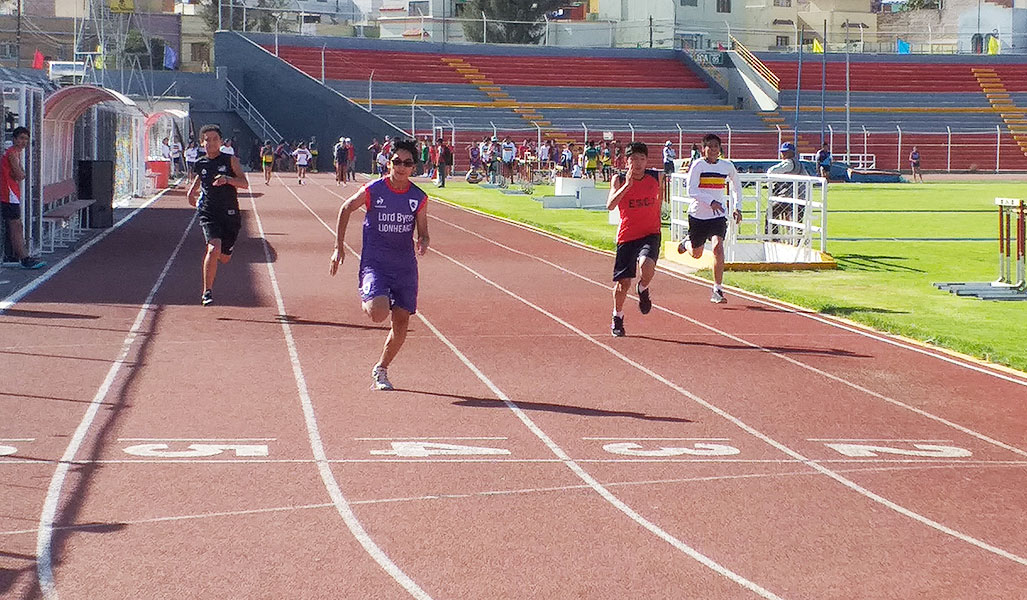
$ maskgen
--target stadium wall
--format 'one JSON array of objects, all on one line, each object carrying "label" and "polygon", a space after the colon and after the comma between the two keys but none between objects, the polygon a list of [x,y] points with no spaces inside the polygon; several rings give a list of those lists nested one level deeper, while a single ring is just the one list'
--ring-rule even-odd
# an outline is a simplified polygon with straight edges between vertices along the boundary
[{"label": "stadium wall", "polygon": [[[331,148],[341,136],[351,137],[357,150],[357,169],[364,170],[370,168],[364,151],[374,138],[381,140],[384,135],[401,135],[403,130],[371,113],[265,51],[255,43],[261,36],[244,36],[231,32],[220,32],[215,35],[216,67],[227,69],[227,76],[246,97],[282,135],[291,140],[308,140],[315,136],[319,144],[318,170],[332,170]],[[259,43],[274,43],[274,36],[267,35]],[[321,41],[328,42],[334,38],[316,38],[319,47]],[[289,38],[289,45],[304,37]]]}]

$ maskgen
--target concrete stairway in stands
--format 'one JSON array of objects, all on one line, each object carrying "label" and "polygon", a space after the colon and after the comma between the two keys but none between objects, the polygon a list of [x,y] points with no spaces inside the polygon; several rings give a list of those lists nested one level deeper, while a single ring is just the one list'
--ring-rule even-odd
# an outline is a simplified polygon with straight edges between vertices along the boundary
[{"label": "concrete stairway in stands", "polygon": [[1010,94],[999,76],[993,68],[977,67],[972,69],[975,77],[992,107],[999,112],[1007,128],[1023,153],[1027,156],[1027,111],[1017,107]]}]

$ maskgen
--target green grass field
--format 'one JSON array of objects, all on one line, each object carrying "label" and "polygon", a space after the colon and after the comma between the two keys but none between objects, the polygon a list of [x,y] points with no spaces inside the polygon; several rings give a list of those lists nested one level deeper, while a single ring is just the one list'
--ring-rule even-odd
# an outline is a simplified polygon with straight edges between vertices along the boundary
[{"label": "green grass field", "polygon": [[[989,281],[997,278],[997,212],[993,203],[995,197],[1024,197],[1027,191],[1022,183],[950,183],[834,185],[829,189],[828,250],[838,262],[839,270],[823,272],[728,272],[725,283],[829,314],[843,317],[886,331],[930,343],[1027,372],[1027,302],[991,302],[959,297],[933,288],[933,282]],[[445,189],[430,192],[458,204],[539,227],[598,248],[613,249],[615,228],[607,223],[607,213],[576,210],[543,210],[539,203],[524,195],[510,195],[453,180]],[[886,241],[873,238],[975,238],[989,241]],[[533,195],[552,194],[552,187],[536,186]],[[840,241],[845,238],[859,238],[863,241]]]}]

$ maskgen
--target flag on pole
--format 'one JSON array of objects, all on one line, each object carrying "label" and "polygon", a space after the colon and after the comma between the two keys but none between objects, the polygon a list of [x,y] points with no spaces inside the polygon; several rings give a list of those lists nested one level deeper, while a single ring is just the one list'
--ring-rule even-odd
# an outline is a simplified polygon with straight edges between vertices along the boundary
[{"label": "flag on pole", "polygon": [[36,48],[33,59],[32,68],[41,70],[45,68],[44,62],[45,58],[43,54]]},{"label": "flag on pole", "polygon": [[899,54],[911,54],[911,47],[910,43],[903,40],[897,37],[896,42],[896,52]]},{"label": "flag on pole", "polygon": [[177,65],[178,58],[177,54],[171,46],[165,44],[164,49],[163,65],[166,70],[174,70]]},{"label": "flag on pole", "polygon": [[818,39],[814,38],[812,46],[813,47],[812,52],[815,53],[824,53],[824,48]]}]

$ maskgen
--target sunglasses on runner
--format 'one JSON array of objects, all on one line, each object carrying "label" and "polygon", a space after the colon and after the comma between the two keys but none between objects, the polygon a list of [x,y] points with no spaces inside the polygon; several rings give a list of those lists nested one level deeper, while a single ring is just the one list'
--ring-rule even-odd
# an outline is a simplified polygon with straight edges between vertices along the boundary
[{"label": "sunglasses on runner", "polygon": [[391,163],[395,166],[403,166],[408,168],[412,168],[416,163],[412,160],[403,160],[396,158],[391,160]]}]

